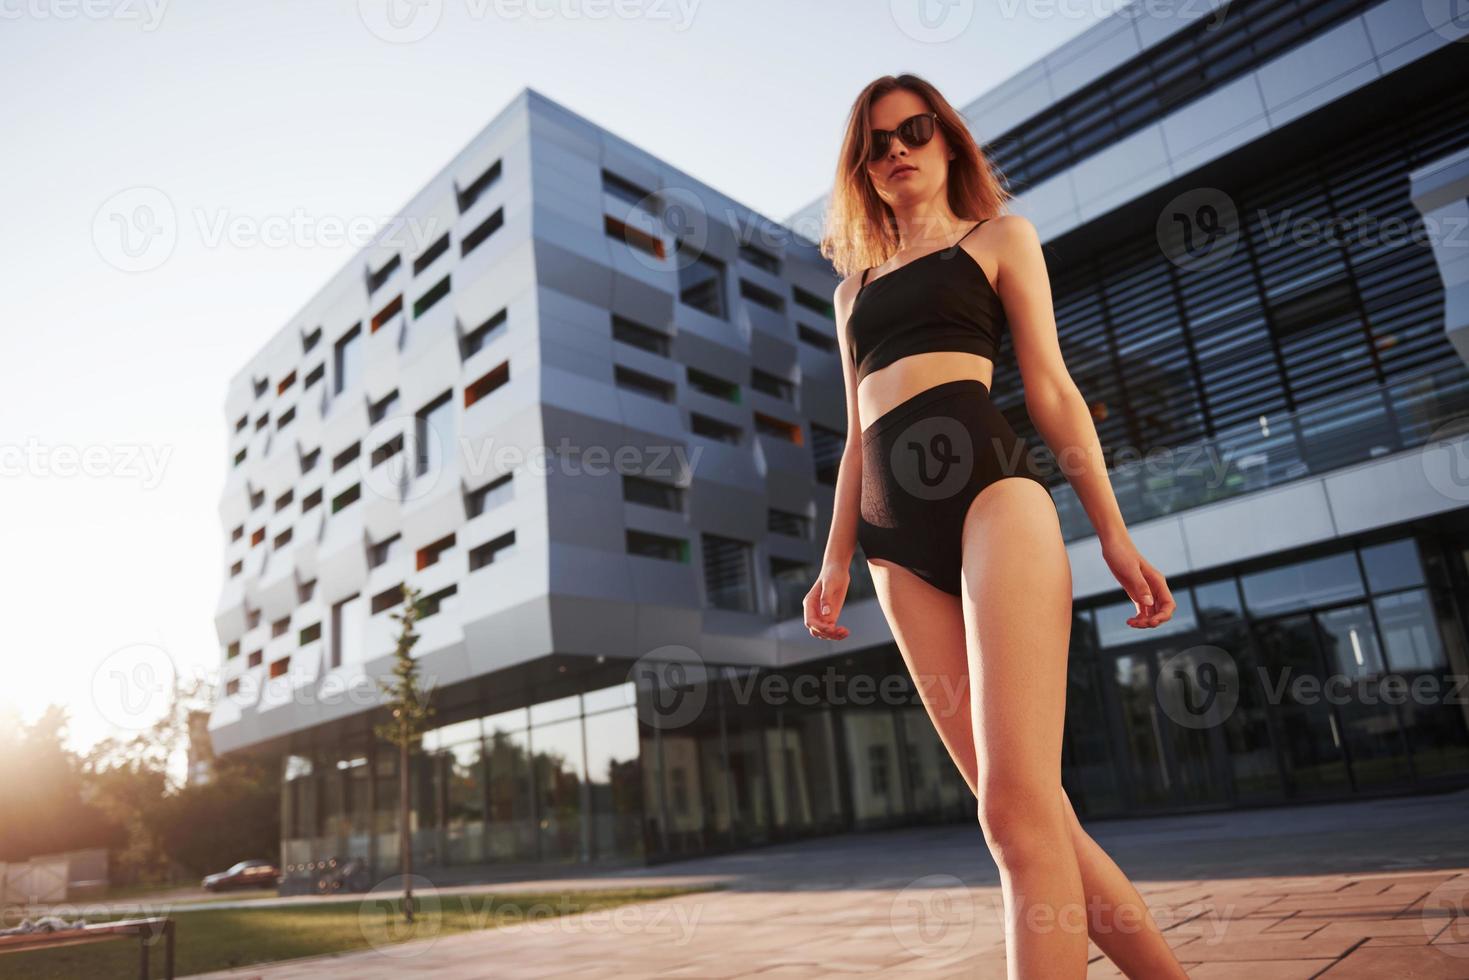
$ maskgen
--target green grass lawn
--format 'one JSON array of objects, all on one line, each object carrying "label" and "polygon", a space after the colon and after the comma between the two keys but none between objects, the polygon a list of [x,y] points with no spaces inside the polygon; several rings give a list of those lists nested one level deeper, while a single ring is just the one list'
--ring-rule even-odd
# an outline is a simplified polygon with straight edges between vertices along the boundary
[{"label": "green grass lawn", "polygon": [[[175,972],[178,977],[281,960],[355,950],[426,939],[522,921],[546,919],[713,889],[705,887],[679,888],[662,887],[527,893],[441,894],[419,897],[417,922],[410,929],[401,919],[401,902],[373,892],[360,901],[327,902],[258,909],[203,909],[176,913]],[[0,977],[10,980],[69,980],[79,977],[136,977],[138,973],[138,939],[119,939],[103,943],[0,955]],[[160,936],[151,953],[151,976],[163,977],[163,943]]]}]

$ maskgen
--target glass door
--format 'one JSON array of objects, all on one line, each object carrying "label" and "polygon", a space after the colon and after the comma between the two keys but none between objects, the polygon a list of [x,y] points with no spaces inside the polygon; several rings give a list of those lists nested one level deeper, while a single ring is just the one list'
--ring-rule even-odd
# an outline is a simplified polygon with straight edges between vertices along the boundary
[{"label": "glass door", "polygon": [[1118,724],[1115,734],[1129,811],[1163,810],[1221,805],[1233,802],[1233,791],[1222,729],[1223,705],[1219,700],[1232,680],[1237,692],[1238,678],[1218,677],[1220,665],[1200,651],[1201,642],[1185,634],[1157,642],[1136,644],[1108,651],[1109,682]]}]

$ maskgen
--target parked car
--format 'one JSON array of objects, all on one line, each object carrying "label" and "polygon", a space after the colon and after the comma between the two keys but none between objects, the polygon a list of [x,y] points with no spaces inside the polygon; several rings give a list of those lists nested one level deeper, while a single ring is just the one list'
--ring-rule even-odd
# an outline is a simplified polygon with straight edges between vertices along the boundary
[{"label": "parked car", "polygon": [[248,860],[239,862],[226,871],[208,875],[203,878],[201,884],[207,891],[218,891],[234,888],[260,888],[275,887],[281,878],[278,867],[271,862],[263,860]]}]

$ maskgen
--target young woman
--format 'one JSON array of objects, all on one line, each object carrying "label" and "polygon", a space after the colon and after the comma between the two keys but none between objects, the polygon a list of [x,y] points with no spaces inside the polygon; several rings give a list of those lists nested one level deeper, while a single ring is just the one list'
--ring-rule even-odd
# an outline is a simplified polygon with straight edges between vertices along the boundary
[{"label": "young woman", "polygon": [[[1002,876],[1009,978],[1081,979],[1087,974],[1088,936],[1129,978],[1186,977],[1135,887],[1081,826],[1060,781],[1072,588],[1067,552],[1042,470],[990,399],[1000,331],[1008,327],[1022,376],[1027,412],[1077,493],[1098,533],[1103,558],[1137,608],[1128,625],[1144,630],[1167,621],[1176,607],[1163,576],[1137,552],[1119,512],[1087,403],[1068,374],[1059,347],[1045,265],[1036,229],[1025,217],[999,213],[1008,196],[959,115],[930,83],[906,73],[871,82],[856,100],[847,125],[822,252],[844,277],[834,296],[847,396],[848,437],[839,472],[832,525],[820,576],[805,599],[805,622],[813,636],[837,640],[849,635],[837,622],[849,585],[849,565],[857,543],[864,550],[881,608],[941,739],[976,796],[983,835]],[[967,687],[954,704],[944,698]]]}]

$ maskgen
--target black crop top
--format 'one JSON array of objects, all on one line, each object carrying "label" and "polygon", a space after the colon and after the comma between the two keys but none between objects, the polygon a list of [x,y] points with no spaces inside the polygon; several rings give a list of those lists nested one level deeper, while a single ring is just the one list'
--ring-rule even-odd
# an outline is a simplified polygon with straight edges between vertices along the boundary
[{"label": "black crop top", "polygon": [[980,265],[959,243],[988,219],[981,219],[954,244],[925,254],[867,283],[869,269],[865,271],[846,326],[858,384],[867,375],[905,356],[932,351],[958,351],[978,354],[996,360],[1001,332],[1007,321],[1003,303]]}]

